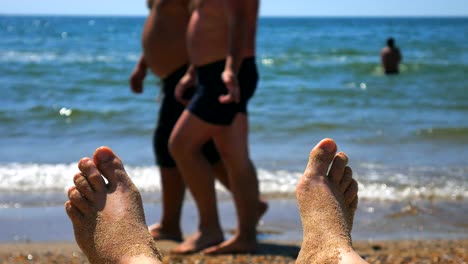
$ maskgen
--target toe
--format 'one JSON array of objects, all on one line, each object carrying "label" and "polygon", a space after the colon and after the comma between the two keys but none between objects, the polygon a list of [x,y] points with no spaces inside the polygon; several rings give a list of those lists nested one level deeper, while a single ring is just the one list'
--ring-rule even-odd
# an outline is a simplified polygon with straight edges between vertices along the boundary
[{"label": "toe", "polygon": [[78,166],[83,175],[87,180],[93,190],[97,192],[104,192],[105,190],[105,182],[95,164],[90,158],[82,158],[78,164]]},{"label": "toe", "polygon": [[74,184],[75,184],[76,188],[84,197],[90,201],[94,201],[94,191],[82,173],[78,173],[74,176],[73,180]]},{"label": "toe", "polygon": [[337,186],[339,186],[344,174],[345,168],[348,162],[348,158],[346,154],[343,152],[339,152],[335,157],[332,165],[329,172],[329,179]]},{"label": "toe", "polygon": [[110,148],[106,147],[99,147],[95,152],[93,156],[94,163],[96,164],[98,169],[101,173],[108,181],[111,188],[117,186],[119,183],[128,182],[128,177],[126,173],[123,165],[121,161],[114,153]]},{"label": "toe", "polygon": [[92,211],[92,209],[89,203],[79,191],[74,186],[69,189],[68,194],[69,199],[72,205],[78,209],[83,215]]},{"label": "toe", "polygon": [[358,196],[356,195],[352,201],[349,206],[349,209],[354,212],[357,208],[358,204]]},{"label": "toe", "polygon": [[83,215],[79,210],[79,209],[72,204],[71,201],[67,201],[64,206],[65,206],[65,208],[66,212],[70,219],[74,222],[78,221],[82,219]]},{"label": "toe", "polygon": [[344,193],[345,199],[347,205],[350,205],[357,196],[358,190],[358,185],[356,181],[357,180],[352,179],[351,183]]},{"label": "toe", "polygon": [[345,193],[346,189],[348,188],[351,183],[353,179],[352,176],[352,172],[351,168],[347,166],[348,167],[345,167],[344,173],[340,183],[339,184],[339,189],[341,193]]},{"label": "toe", "polygon": [[328,169],[333,160],[337,147],[335,143],[332,139],[324,139],[315,146],[312,150],[309,156],[309,160],[304,176],[308,178],[319,176],[327,176]]}]

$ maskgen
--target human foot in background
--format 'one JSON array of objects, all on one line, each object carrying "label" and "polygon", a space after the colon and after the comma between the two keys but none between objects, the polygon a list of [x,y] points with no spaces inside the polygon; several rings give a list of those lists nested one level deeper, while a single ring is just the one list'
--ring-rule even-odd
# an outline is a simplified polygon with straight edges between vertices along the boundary
[{"label": "human foot in background", "polygon": [[156,223],[148,227],[148,229],[150,233],[154,240],[170,240],[178,242],[183,242],[182,233],[180,229],[172,231],[165,228],[159,223]]}]

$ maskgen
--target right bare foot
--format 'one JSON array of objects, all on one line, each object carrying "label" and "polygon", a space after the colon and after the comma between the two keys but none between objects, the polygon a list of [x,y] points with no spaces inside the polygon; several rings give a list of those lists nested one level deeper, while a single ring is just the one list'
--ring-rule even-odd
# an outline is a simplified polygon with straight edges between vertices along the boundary
[{"label": "right bare foot", "polygon": [[180,230],[171,232],[172,231],[166,230],[160,223],[156,223],[148,227],[148,229],[150,233],[154,240],[170,240],[178,242],[182,242],[182,233]]},{"label": "right bare foot", "polygon": [[366,263],[353,249],[351,243],[351,231],[358,200],[357,193],[357,183],[352,177],[352,170],[347,166],[348,158],[343,152],[336,154],[337,147],[333,139],[324,139],[311,151],[307,167],[296,188],[296,194],[303,227],[304,236],[302,246],[296,263]]},{"label": "right bare foot", "polygon": [[[93,156],[93,160],[86,158],[81,159],[78,165],[81,172],[74,176],[74,186],[70,188],[68,194],[69,200],[65,204],[66,211],[72,222],[76,241],[91,263],[160,263],[161,257],[154,241],[147,230],[141,197],[136,187],[126,173],[120,159],[108,147],[101,147],[96,150]],[[106,184],[103,177],[107,178],[108,184]]]},{"label": "right bare foot", "polygon": [[180,244],[170,251],[175,254],[189,254],[199,252],[207,248],[220,244],[224,240],[224,236],[221,230],[216,230],[212,232],[204,232],[198,231],[185,240]]}]

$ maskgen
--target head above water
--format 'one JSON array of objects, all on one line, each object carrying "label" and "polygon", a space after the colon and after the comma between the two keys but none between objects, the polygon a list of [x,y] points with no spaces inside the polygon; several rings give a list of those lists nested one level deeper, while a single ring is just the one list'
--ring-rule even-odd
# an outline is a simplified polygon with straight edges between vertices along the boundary
[{"label": "head above water", "polygon": [[394,38],[391,37],[387,39],[387,43],[388,47],[393,48],[395,44],[393,43],[395,43]]}]

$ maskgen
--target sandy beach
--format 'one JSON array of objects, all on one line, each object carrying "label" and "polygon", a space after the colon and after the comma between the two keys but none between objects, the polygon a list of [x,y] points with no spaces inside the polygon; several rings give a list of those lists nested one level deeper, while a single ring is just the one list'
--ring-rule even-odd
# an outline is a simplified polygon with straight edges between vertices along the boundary
[{"label": "sandy beach", "polygon": [[[458,213],[452,210],[446,211],[447,206],[434,206],[430,214],[422,205],[419,213],[414,212],[410,215],[402,214],[405,205],[391,205],[392,210],[364,201],[360,204],[356,218],[356,227],[353,231],[354,245],[358,253],[371,263],[468,263],[468,241],[464,234],[463,216],[464,206],[458,206]],[[34,209],[28,208],[13,208],[0,210],[0,222],[3,227],[0,237],[0,264],[7,263],[87,263],[86,258],[74,242],[71,224],[61,206]],[[165,257],[165,263],[293,263],[300,249],[302,231],[296,201],[284,199],[277,200],[269,200],[271,206],[258,230],[258,236],[260,245],[257,255],[229,255],[210,257],[198,254],[187,256],[172,256],[167,253],[175,246],[174,242],[165,241],[157,243]],[[231,202],[220,202],[221,216],[228,237],[236,223]],[[187,201],[182,226],[188,236],[195,228],[196,222],[189,220],[196,218],[196,213],[192,201]],[[160,206],[152,204],[144,204],[149,224],[154,222],[160,214]],[[449,215],[457,221],[451,225],[447,220],[442,221],[438,214]],[[379,211],[390,212],[391,216],[380,215]],[[369,213],[369,208],[382,208],[373,213]]]},{"label": "sandy beach", "polygon": [[[371,263],[468,263],[467,249],[468,245],[468,240],[406,240],[404,241],[357,241],[353,244],[359,254]],[[168,255],[168,251],[176,244],[168,241],[161,241],[159,246],[164,255],[164,263],[270,263],[294,263],[300,248],[300,243],[274,242],[265,241],[261,242],[258,253],[253,255],[236,255],[206,256],[199,254],[180,256]],[[0,243],[0,263],[88,263],[86,258],[74,242],[47,242],[43,243]]]}]

